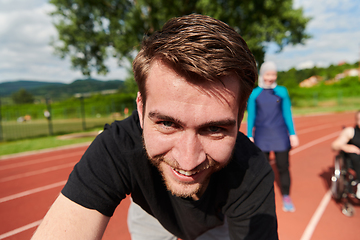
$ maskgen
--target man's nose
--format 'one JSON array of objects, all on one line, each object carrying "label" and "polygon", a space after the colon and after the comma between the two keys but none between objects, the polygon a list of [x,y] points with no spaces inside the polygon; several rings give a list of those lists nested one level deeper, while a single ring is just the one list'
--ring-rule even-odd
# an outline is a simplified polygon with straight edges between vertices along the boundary
[{"label": "man's nose", "polygon": [[176,142],[172,150],[172,154],[174,158],[179,164],[181,169],[189,171],[192,170],[206,160],[206,154],[204,150],[203,145],[199,137],[200,137],[196,132],[190,131],[184,131]]}]

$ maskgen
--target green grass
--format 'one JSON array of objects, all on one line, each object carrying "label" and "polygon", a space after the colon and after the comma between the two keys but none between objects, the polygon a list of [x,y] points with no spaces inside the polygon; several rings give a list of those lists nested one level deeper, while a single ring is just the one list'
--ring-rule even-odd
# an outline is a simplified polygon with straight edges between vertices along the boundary
[{"label": "green grass", "polygon": [[302,106],[300,107],[293,107],[292,110],[293,114],[296,115],[316,114],[319,113],[338,112],[351,111],[356,111],[360,110],[360,97],[345,97],[347,98],[334,99],[319,101],[314,102],[314,100],[302,100]]},{"label": "green grass", "polygon": [[70,139],[62,140],[55,136],[50,136],[44,137],[29,139],[17,140],[18,141],[2,142],[0,144],[0,158],[5,155],[18,153],[30,151],[38,150],[63,146],[75,144],[82,143],[90,142],[94,140],[94,137],[85,137]]},{"label": "green grass", "polygon": [[[24,122],[10,121],[2,121],[2,138],[6,141],[10,141],[20,139],[39,137],[46,136],[50,133],[48,121],[44,119],[45,120],[33,120]],[[54,135],[56,135],[68,133],[79,132],[83,130],[83,124],[82,119],[56,119],[52,121],[52,130]],[[114,118],[87,118],[85,121],[85,125],[86,129],[101,128],[106,124],[104,123],[110,123],[114,121]]]}]

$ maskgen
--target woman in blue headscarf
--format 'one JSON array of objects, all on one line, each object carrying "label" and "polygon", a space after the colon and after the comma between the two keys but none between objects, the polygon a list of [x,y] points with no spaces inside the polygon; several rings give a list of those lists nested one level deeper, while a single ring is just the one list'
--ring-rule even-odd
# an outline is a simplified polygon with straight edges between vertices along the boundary
[{"label": "woman in blue headscarf", "polygon": [[277,71],[275,63],[271,62],[266,62],[261,65],[258,82],[258,87],[254,89],[249,98],[247,110],[248,111],[247,132],[248,137],[264,152],[268,159],[271,151],[275,152],[277,170],[278,169],[282,195],[283,195],[283,210],[291,212],[296,211],[289,195],[290,189],[289,156],[290,149],[299,145],[299,141],[294,127],[291,110],[291,103],[287,89],[283,86],[276,85]]}]

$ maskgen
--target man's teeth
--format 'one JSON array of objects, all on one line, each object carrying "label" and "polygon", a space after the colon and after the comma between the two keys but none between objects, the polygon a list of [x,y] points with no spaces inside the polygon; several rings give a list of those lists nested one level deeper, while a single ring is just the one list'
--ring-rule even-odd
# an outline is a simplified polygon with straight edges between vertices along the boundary
[{"label": "man's teeth", "polygon": [[187,171],[178,169],[174,169],[174,168],[172,169],[179,173],[186,176],[190,176],[195,174],[199,171]]}]

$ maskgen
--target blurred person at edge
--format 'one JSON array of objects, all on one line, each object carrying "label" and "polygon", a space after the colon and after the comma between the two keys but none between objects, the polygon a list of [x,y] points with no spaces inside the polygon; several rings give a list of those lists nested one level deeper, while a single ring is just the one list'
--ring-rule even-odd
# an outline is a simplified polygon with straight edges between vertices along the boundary
[{"label": "blurred person at edge", "polygon": [[274,62],[269,61],[263,63],[260,68],[258,82],[258,86],[252,92],[248,101],[248,107],[247,134],[250,140],[254,142],[265,154],[269,161],[269,154],[272,150],[275,154],[276,164],[279,175],[283,204],[283,211],[290,212],[296,211],[290,195],[290,185],[291,181],[289,167],[289,152],[291,148],[299,146],[299,140],[295,132],[291,109],[291,103],[287,89],[283,86],[278,86],[276,82],[277,78],[277,69]]},{"label": "blurred person at edge", "polygon": [[[347,127],[343,129],[339,136],[332,144],[332,149],[336,151],[341,151],[345,152],[348,157],[350,158],[351,162],[351,167],[355,172],[358,181],[360,178],[360,111],[356,111],[355,118],[356,123],[354,127]],[[357,185],[356,197],[360,200],[360,182]]]},{"label": "blurred person at edge", "polygon": [[170,239],[245,239],[261,240],[278,239],[274,192],[274,174],[262,151],[239,131],[248,98],[258,77],[255,59],[240,35],[225,23],[207,16],[193,14],[169,20],[162,29],[143,41],[142,47],[133,63],[134,75],[139,88],[137,99],[137,109],[129,118],[106,125],[104,130],[89,147],[70,175],[67,183],[35,233],[32,239],[100,239],[114,210],[126,196],[132,194],[128,217],[128,227],[133,240]]}]

